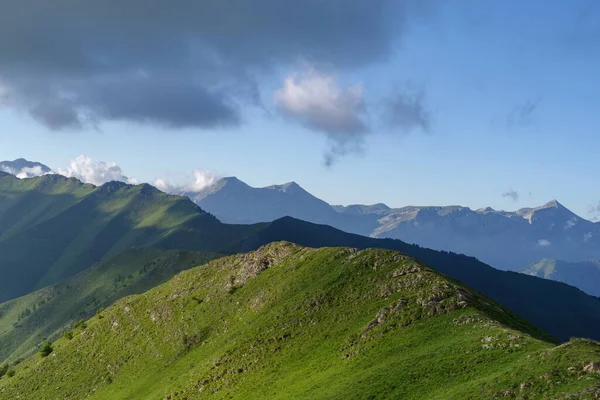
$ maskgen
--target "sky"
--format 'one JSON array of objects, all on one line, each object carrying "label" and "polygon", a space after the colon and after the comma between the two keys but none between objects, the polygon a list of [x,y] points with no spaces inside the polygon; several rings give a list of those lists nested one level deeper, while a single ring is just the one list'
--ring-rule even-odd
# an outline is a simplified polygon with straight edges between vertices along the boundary
[{"label": "sky", "polygon": [[215,176],[236,176],[254,187],[294,181],[331,204],[384,203],[396,207],[408,205],[459,205],[510,210],[557,200],[584,218],[600,218],[600,187],[597,183],[600,142],[600,4],[594,0],[505,0],[457,0],[453,3],[436,0],[306,0],[300,1],[134,0],[96,4],[58,0],[42,7],[37,0],[9,0],[0,17],[0,159],[28,158],[69,174],[81,169],[117,167],[122,175],[137,181],[175,185],[212,181]]}]

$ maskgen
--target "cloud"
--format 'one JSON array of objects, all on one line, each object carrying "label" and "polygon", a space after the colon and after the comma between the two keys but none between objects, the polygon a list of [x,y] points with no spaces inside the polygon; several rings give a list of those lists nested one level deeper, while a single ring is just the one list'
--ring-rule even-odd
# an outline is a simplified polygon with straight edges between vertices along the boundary
[{"label": "cloud", "polygon": [[358,83],[344,86],[339,83],[337,76],[318,71],[312,66],[299,73],[292,74],[285,79],[282,87],[274,91],[275,104],[279,113],[288,119],[324,135],[331,146],[325,155],[324,164],[329,167],[339,158],[350,153],[360,153],[364,151],[366,137],[373,131],[371,124],[374,120],[382,122],[385,129],[391,129],[394,134],[405,134],[417,130],[429,133],[431,126],[430,115],[425,105],[423,89],[416,90],[396,88],[391,96],[379,103],[381,107],[374,112],[370,112],[362,85]]},{"label": "cloud", "polygon": [[425,97],[423,89],[413,90],[396,88],[393,93],[384,103],[384,114],[383,118],[388,127],[397,130],[397,129],[402,133],[409,133],[414,130],[420,130],[424,132],[430,132],[431,128],[431,120],[430,113],[425,104]]},{"label": "cloud", "polygon": [[47,7],[34,0],[4,0],[0,17],[0,106],[23,111],[52,130],[91,128],[105,121],[121,121],[159,125],[176,128],[208,128],[239,125],[242,121],[243,108],[249,106],[263,107],[260,98],[260,80],[269,76],[275,68],[290,66],[300,59],[319,65],[332,65],[341,70],[361,68],[385,59],[403,38],[414,16],[426,8],[418,0],[329,0],[326,5],[321,1],[239,0],[234,5],[220,0],[174,0],[169,2],[150,0],[129,0],[125,2],[77,2],[69,0],[55,0]]},{"label": "cloud", "polygon": [[303,72],[286,77],[283,87],[274,92],[275,102],[278,111],[287,118],[317,132],[324,134],[332,144],[331,153],[339,155],[349,151],[355,151],[361,144],[365,135],[369,133],[369,128],[365,122],[366,110],[362,87],[358,84],[342,87],[334,76],[319,72],[312,67]]},{"label": "cloud", "polygon": [[542,247],[547,247],[551,245],[551,242],[548,240],[544,239],[540,239],[539,241],[538,239],[538,245]]},{"label": "cloud", "polygon": [[541,99],[539,98],[535,100],[529,100],[523,104],[514,107],[512,111],[507,115],[506,123],[507,127],[511,128],[519,126],[525,126],[530,125],[534,122],[533,115],[540,105]]},{"label": "cloud", "polygon": [[71,161],[68,168],[64,169],[59,168],[57,172],[63,176],[76,178],[83,182],[99,186],[112,181],[119,181],[131,184],[138,184],[137,180],[129,178],[123,174],[122,169],[115,163],[109,163],[100,161],[96,161],[89,157],[82,155]]},{"label": "cloud", "polygon": [[589,214],[592,221],[600,221],[600,203],[599,201],[597,205],[590,205],[588,208],[588,214]]},{"label": "cloud", "polygon": [[35,166],[33,167],[26,167],[22,168],[19,172],[15,174],[17,178],[22,179],[34,177],[41,176],[49,174],[53,174],[53,172],[45,172],[41,166]]},{"label": "cloud", "polygon": [[40,166],[29,167],[25,167],[19,170],[4,165],[0,165],[0,171],[11,174],[15,176],[19,179],[24,179],[29,178],[51,174],[55,173],[51,171],[44,171],[42,167]]},{"label": "cloud", "polygon": [[184,194],[197,193],[216,184],[221,179],[220,175],[212,171],[196,169],[192,173],[192,177],[186,179],[186,182],[179,184],[172,183],[162,178],[158,179],[154,182],[154,186],[163,192],[175,194]]},{"label": "cloud", "polygon": [[520,197],[519,193],[515,190],[511,188],[506,192],[502,194],[502,197],[506,197],[510,198],[513,202],[518,202],[518,201]]},{"label": "cloud", "polygon": [[578,218],[574,217],[570,219],[565,223],[564,229],[570,229],[574,227],[577,223],[577,219]]}]

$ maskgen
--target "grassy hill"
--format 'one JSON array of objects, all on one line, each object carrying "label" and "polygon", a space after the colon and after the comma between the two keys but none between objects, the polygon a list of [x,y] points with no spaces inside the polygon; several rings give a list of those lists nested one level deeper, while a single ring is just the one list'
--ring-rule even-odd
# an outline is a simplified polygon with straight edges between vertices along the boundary
[{"label": "grassy hill", "polygon": [[148,184],[133,186],[118,182],[113,182],[97,187],[57,175],[20,180],[8,174],[1,174],[0,179],[0,271],[0,301],[7,301],[48,285],[54,284],[90,267],[101,259],[136,246],[149,246],[165,249],[184,249],[198,251],[212,251],[248,234],[252,227],[222,224],[212,216],[204,212],[185,197],[166,195]]},{"label": "grassy hill", "polygon": [[327,226],[313,224],[291,218],[283,218],[269,224],[253,235],[236,244],[227,250],[238,252],[245,252],[275,241],[283,240],[311,247],[336,246],[348,246],[361,249],[370,248],[382,248],[400,251],[418,259],[442,273],[462,282],[470,287],[483,293],[540,328],[563,341],[567,341],[572,337],[584,337],[600,340],[600,301],[576,288],[562,283],[521,274],[516,272],[500,271],[482,263],[475,258],[448,252],[431,250],[397,240],[368,238],[343,232]]},{"label": "grassy hill", "polygon": [[600,393],[600,345],[594,341],[574,340],[560,346],[550,337],[486,297],[397,252],[373,249],[362,251],[345,248],[308,249],[287,243],[274,243],[251,253],[223,258],[180,274],[165,284],[140,295],[126,297],[74,330],[71,338],[64,337],[53,343],[47,358],[36,355],[14,367],[0,381],[0,397],[36,399],[129,399],[260,398],[287,399],[341,398],[472,399],[503,397],[536,398],[596,398]]},{"label": "grassy hill", "polygon": [[78,320],[87,319],[94,315],[98,310],[109,306],[117,300],[128,295],[142,293],[168,280],[179,272],[202,264],[220,256],[213,253],[198,253],[182,251],[163,251],[147,248],[133,248],[99,263],[59,284],[49,286],[19,298],[0,305],[0,360],[12,361],[35,352],[38,345],[48,338],[54,340]]},{"label": "grassy hill", "polygon": [[600,260],[594,260],[578,262],[570,262],[552,259],[543,259],[536,263],[529,266],[521,272],[525,274],[553,280],[565,283],[579,288],[590,295],[596,296],[600,296]]}]

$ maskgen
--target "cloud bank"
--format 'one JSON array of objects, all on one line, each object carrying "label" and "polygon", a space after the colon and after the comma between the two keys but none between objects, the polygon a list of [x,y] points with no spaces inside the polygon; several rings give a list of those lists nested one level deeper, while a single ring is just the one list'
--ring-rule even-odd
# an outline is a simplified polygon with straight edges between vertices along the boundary
[{"label": "cloud bank", "polygon": [[131,184],[138,184],[137,180],[129,178],[123,174],[122,168],[115,163],[109,163],[101,161],[96,161],[89,157],[82,155],[70,162],[69,166],[65,169],[59,168],[56,172],[67,177],[72,177],[86,183],[90,183],[94,185],[99,186],[112,181],[119,181]]},{"label": "cloud bank", "polygon": [[175,128],[208,128],[242,123],[242,105],[260,103],[258,79],[268,74],[276,67],[291,65],[299,59],[321,64],[333,65],[342,70],[360,68],[385,58],[397,42],[402,39],[412,15],[423,9],[421,0],[344,0],[283,2],[276,0],[239,0],[234,5],[220,0],[175,0],[167,2],[152,0],[130,0],[123,2],[76,2],[69,0],[56,0],[49,6],[41,6],[38,0],[5,0],[0,15],[0,106],[22,110],[50,129],[77,129],[109,121],[122,121],[157,124]]},{"label": "cloud bank", "polygon": [[170,182],[162,178],[155,180],[154,185],[156,187],[163,192],[175,194],[188,194],[201,192],[203,190],[216,184],[222,177],[218,174],[212,171],[199,169],[196,169],[192,171],[192,176],[188,178],[182,183],[178,184]]}]

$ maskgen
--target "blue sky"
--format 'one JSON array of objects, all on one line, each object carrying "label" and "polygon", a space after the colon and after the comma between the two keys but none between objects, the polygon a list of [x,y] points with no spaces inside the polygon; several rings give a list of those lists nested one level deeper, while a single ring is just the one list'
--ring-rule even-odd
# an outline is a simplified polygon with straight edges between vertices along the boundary
[{"label": "blue sky", "polygon": [[[321,64],[298,55],[301,61],[275,63],[268,73],[257,74],[255,82],[267,112],[255,107],[241,107],[242,122],[238,126],[178,127],[120,119],[100,121],[95,129],[51,129],[22,107],[0,103],[0,160],[22,157],[46,163],[53,168],[66,167],[71,159],[83,154],[97,160],[116,162],[127,176],[152,183],[157,177],[180,183],[196,168],[210,170],[224,176],[234,175],[256,187],[293,180],[329,203],[365,203],[384,202],[391,206],[460,204],[475,208],[489,206],[503,210],[538,205],[555,198],[583,217],[592,217],[587,209],[600,201],[600,189],[595,178],[600,168],[598,153],[600,146],[600,79],[596,78],[600,65],[600,7],[593,1],[459,1],[450,7],[435,1],[413,15],[385,52],[371,61],[346,64],[333,58]],[[344,132],[319,125],[321,121],[282,106],[275,94],[290,76],[301,80],[307,69],[330,79],[343,96],[352,96],[344,89],[360,85],[361,105],[351,109],[370,126],[368,131],[350,127],[352,140],[358,136],[360,152],[351,146],[327,168],[322,161],[331,146]],[[389,126],[378,120],[378,111],[393,92],[420,93],[429,126],[427,133],[418,124]],[[10,76],[0,70],[0,84],[11,85]],[[519,193],[518,201],[501,195],[511,189]]]}]

